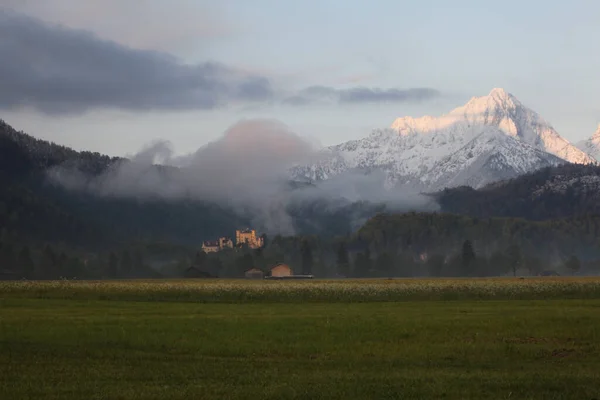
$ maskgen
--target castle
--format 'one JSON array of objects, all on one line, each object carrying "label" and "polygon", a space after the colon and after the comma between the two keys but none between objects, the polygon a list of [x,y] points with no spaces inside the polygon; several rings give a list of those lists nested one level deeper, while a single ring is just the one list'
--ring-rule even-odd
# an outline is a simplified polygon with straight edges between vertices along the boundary
[{"label": "castle", "polygon": [[264,246],[264,239],[256,235],[256,231],[249,229],[245,229],[243,230],[236,230],[236,246],[240,247],[245,244],[251,249],[255,249],[260,248]]},{"label": "castle", "polygon": [[224,237],[220,237],[217,241],[207,241],[203,242],[202,246],[202,250],[206,253],[217,252],[228,248],[233,249],[233,243],[231,239]]},{"label": "castle", "polygon": [[[246,229],[236,230],[236,247],[241,247],[246,244],[251,249],[257,249],[264,246],[264,239],[256,235],[256,230]],[[227,249],[234,249],[233,241],[230,238],[222,237],[215,241],[205,241],[202,245],[202,250],[206,253],[218,252]]]}]

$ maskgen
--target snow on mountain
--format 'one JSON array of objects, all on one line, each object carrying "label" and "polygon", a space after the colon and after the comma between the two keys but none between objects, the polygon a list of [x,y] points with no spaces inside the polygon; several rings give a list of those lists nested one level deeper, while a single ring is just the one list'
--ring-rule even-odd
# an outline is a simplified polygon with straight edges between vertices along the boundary
[{"label": "snow on mountain", "polygon": [[545,166],[566,162],[588,164],[596,160],[560,136],[554,129],[535,112],[527,108],[512,95],[501,89],[494,89],[486,96],[472,98],[467,104],[439,117],[426,116],[419,118],[405,117],[395,120],[390,128],[374,130],[368,137],[343,143],[323,150],[319,158],[309,165],[295,167],[292,171],[294,176],[314,180],[324,180],[347,172],[381,170],[387,172],[387,186],[408,185],[421,189],[467,184],[477,187],[496,180],[508,178]]},{"label": "snow on mountain", "polygon": [[600,124],[593,136],[588,139],[577,143],[577,147],[588,154],[589,154],[597,160],[600,161]]},{"label": "snow on mountain", "polygon": [[511,136],[507,136],[500,130],[490,127],[459,150],[443,159],[420,179],[431,189],[441,189],[445,187],[468,186],[478,188],[498,180],[508,179],[545,167],[558,165],[565,162],[561,158],[540,150]]},{"label": "snow on mountain", "polygon": [[399,118],[392,124],[392,128],[397,130],[401,134],[408,132],[430,133],[450,129],[462,132],[469,131],[472,127],[495,126],[507,135],[515,137],[539,149],[555,155],[571,163],[585,164],[595,162],[592,158],[560,136],[551,125],[534,112],[526,107],[512,95],[508,93],[503,89],[495,88],[486,96],[472,98],[466,105],[462,106],[439,118],[427,117],[417,119],[409,118]]}]

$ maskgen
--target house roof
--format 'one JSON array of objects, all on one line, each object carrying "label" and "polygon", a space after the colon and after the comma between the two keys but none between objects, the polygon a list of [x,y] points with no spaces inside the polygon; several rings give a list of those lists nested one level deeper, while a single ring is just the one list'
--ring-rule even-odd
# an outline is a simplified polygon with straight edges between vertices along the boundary
[{"label": "house roof", "polygon": [[252,271],[260,272],[262,273],[263,271],[261,269],[254,267],[252,268],[251,268],[245,271],[245,273],[252,272],[250,271],[254,272]]},{"label": "house roof", "polygon": [[284,266],[291,269],[292,268],[288,265],[284,263],[278,263],[273,266],[269,268],[271,270],[275,268],[280,266]]}]

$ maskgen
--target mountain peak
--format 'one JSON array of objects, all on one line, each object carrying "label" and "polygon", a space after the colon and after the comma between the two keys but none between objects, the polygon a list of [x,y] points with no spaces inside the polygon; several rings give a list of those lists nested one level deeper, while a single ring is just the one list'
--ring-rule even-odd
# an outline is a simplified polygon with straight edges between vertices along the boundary
[{"label": "mountain peak", "polygon": [[462,114],[483,114],[492,111],[496,114],[501,113],[505,113],[509,110],[514,110],[522,107],[522,104],[511,94],[502,88],[493,88],[487,96],[474,97],[466,104],[452,111],[452,113]]},{"label": "mountain peak", "polygon": [[512,95],[502,88],[493,88],[487,97],[491,97],[501,99],[507,99],[511,97],[512,97]]}]

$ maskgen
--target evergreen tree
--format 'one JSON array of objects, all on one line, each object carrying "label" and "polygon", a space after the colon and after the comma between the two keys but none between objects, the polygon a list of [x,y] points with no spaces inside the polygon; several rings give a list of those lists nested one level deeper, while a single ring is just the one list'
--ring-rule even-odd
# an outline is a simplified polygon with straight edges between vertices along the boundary
[{"label": "evergreen tree", "polygon": [[489,274],[494,276],[495,275],[504,275],[511,266],[510,265],[511,261],[506,252],[496,251],[490,256],[488,264]]},{"label": "evergreen tree", "polygon": [[573,255],[569,257],[569,258],[565,263],[565,267],[569,270],[570,270],[572,274],[576,273],[580,270],[581,266],[580,260],[574,255]]},{"label": "evergreen tree", "polygon": [[41,269],[40,278],[45,279],[57,279],[57,266],[58,260],[56,255],[54,251],[51,246],[47,245],[44,249],[40,265]]},{"label": "evergreen tree", "polygon": [[371,267],[370,251],[369,251],[368,246],[365,251],[358,254],[356,258],[355,263],[354,273],[355,277],[367,277],[370,275]]},{"label": "evergreen tree", "polygon": [[525,258],[524,263],[525,265],[529,271],[530,275],[535,276],[533,275],[538,275],[542,270],[543,266],[543,262],[542,261],[539,257],[532,256]]},{"label": "evergreen tree", "polygon": [[313,258],[312,251],[310,245],[307,240],[304,240],[301,245],[301,249],[300,250],[301,254],[301,258],[302,274],[305,275],[311,275],[313,267]]},{"label": "evergreen tree", "polygon": [[68,259],[67,255],[63,252],[62,252],[58,255],[57,259],[56,272],[59,278],[60,277],[65,277],[65,275],[69,275],[65,272],[67,272],[68,264]]},{"label": "evergreen tree", "polygon": [[253,255],[254,261],[253,263],[256,268],[263,269],[266,267],[265,251],[263,246],[263,248],[258,248],[253,251]]},{"label": "evergreen tree", "polygon": [[12,245],[8,243],[4,243],[0,251],[0,268],[10,271],[16,269],[16,259],[14,249]]},{"label": "evergreen tree", "polygon": [[374,263],[373,268],[376,274],[381,277],[388,276],[393,276],[394,272],[394,260],[389,253],[384,251],[378,255]]},{"label": "evergreen tree", "polygon": [[24,246],[21,250],[18,257],[18,265],[21,273],[24,278],[29,279],[33,279],[34,277],[35,265],[33,259],[32,259],[30,250],[28,246]]},{"label": "evergreen tree", "polygon": [[397,255],[396,259],[396,263],[395,267],[396,275],[402,277],[410,277],[414,276],[413,271],[415,265],[411,252],[405,251]]},{"label": "evergreen tree", "polygon": [[440,254],[432,254],[427,260],[426,264],[429,276],[436,277],[441,277],[443,273],[443,269],[445,260],[444,256]]},{"label": "evergreen tree", "polygon": [[109,256],[107,274],[109,278],[113,278],[113,279],[118,277],[119,261],[118,257],[113,253],[111,252]]},{"label": "evergreen tree", "polygon": [[467,276],[471,276],[474,274],[476,267],[475,263],[476,261],[476,255],[474,251],[473,246],[470,240],[467,240],[463,243],[461,255],[462,273]]},{"label": "evergreen tree", "polygon": [[522,256],[521,249],[518,245],[513,243],[508,247],[507,252],[508,264],[513,273],[513,276],[516,276],[516,271],[520,268],[522,261]]},{"label": "evergreen tree", "polygon": [[250,269],[254,268],[254,260],[251,254],[249,252],[237,257],[235,264],[236,264],[236,276],[243,276],[244,272]]},{"label": "evergreen tree", "polygon": [[145,271],[145,267],[142,253],[140,250],[136,250],[134,254],[133,266],[134,272],[134,273],[138,274],[143,272]]},{"label": "evergreen tree", "polygon": [[207,255],[204,251],[201,251],[196,253],[194,260],[194,265],[195,267],[200,269],[204,268],[207,261],[208,256]]},{"label": "evergreen tree", "polygon": [[82,262],[79,258],[75,257],[70,257],[66,263],[65,274],[68,278],[83,278],[86,276],[86,272],[84,266]]},{"label": "evergreen tree", "polygon": [[209,263],[211,271],[214,276],[218,277],[222,275],[223,268],[223,264],[221,260],[218,258],[214,258],[209,261]]},{"label": "evergreen tree", "polygon": [[348,253],[345,243],[342,242],[339,246],[337,250],[337,258],[336,262],[337,268],[338,273],[342,275],[348,277],[350,270],[350,265]]},{"label": "evergreen tree", "polygon": [[127,277],[131,276],[131,275],[133,268],[133,261],[129,251],[125,250],[122,253],[120,260],[119,269],[119,275],[122,276]]}]

